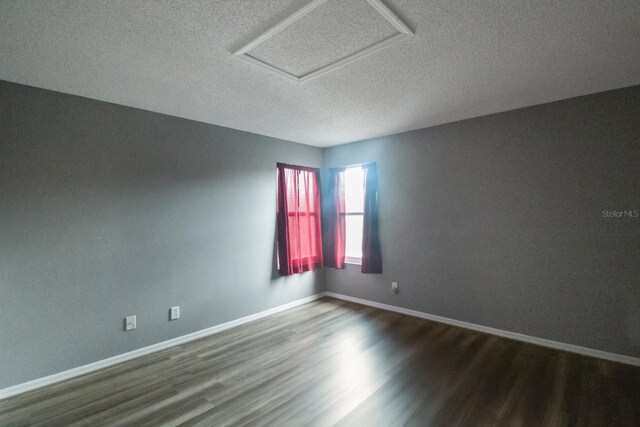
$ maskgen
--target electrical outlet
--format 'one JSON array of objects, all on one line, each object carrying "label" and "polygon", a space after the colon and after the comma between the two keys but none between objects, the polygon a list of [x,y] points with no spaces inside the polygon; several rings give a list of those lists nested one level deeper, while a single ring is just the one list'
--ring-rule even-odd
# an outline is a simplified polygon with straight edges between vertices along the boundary
[{"label": "electrical outlet", "polygon": [[391,285],[392,293],[397,294],[399,293],[398,287],[398,283],[393,281]]},{"label": "electrical outlet", "polygon": [[136,315],[131,315],[133,316],[127,316],[125,319],[125,331],[129,331],[135,329],[136,329]]},{"label": "electrical outlet", "polygon": [[180,318],[180,307],[178,306],[173,306],[175,307],[171,307],[169,311],[169,320],[175,320]]}]

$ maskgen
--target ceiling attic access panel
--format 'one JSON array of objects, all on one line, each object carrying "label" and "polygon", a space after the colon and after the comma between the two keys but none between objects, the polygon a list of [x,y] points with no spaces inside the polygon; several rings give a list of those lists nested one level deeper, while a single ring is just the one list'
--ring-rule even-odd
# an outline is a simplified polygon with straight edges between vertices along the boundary
[{"label": "ceiling attic access panel", "polygon": [[234,56],[270,72],[300,83],[322,75],[379,51],[393,44],[412,36],[413,32],[380,0],[314,0],[265,32],[235,52]]}]

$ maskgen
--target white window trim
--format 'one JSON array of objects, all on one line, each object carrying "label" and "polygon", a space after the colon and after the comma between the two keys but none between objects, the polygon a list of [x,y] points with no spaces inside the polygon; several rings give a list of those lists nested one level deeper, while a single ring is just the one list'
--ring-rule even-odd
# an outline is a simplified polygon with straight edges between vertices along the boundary
[{"label": "white window trim", "polygon": [[362,258],[355,257],[345,256],[345,264],[360,265],[362,265]]}]

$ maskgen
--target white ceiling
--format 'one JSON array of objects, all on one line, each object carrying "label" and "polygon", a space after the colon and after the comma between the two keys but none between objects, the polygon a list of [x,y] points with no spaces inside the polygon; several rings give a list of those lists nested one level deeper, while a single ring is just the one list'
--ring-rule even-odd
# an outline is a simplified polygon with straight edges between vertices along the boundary
[{"label": "white ceiling", "polygon": [[303,75],[376,43],[398,32],[392,25],[365,0],[329,0],[305,17],[294,23],[248,52],[252,56],[295,75]]},{"label": "white ceiling", "polygon": [[[305,83],[296,83],[235,58],[230,54],[309,2],[305,0],[38,0],[1,0],[0,5],[0,79],[55,90],[319,146],[329,146],[640,83],[640,1],[636,0],[504,0],[466,1],[436,0],[382,0],[415,32],[415,36]],[[304,25],[292,27],[252,52],[293,70],[305,71],[386,36],[384,24],[367,25],[379,17],[366,8],[365,0],[330,0],[307,16]]]}]

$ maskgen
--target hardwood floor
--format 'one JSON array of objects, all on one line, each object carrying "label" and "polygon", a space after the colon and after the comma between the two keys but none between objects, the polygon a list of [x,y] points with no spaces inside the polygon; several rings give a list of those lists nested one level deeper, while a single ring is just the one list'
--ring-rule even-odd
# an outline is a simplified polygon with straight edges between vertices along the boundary
[{"label": "hardwood floor", "polygon": [[0,425],[176,425],[197,426],[276,425],[402,426],[484,426],[495,425],[522,426],[640,426],[640,368],[566,353],[338,300],[326,298],[264,319],[64,382],[0,401]]}]

